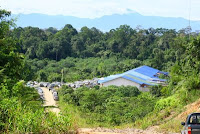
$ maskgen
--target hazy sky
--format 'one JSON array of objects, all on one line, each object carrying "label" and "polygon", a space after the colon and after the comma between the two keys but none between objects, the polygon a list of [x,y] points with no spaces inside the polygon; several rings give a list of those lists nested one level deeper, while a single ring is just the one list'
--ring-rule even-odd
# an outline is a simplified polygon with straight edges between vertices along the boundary
[{"label": "hazy sky", "polygon": [[122,14],[130,12],[131,9],[143,15],[161,16],[172,17],[183,17],[187,19],[189,18],[189,4],[191,1],[191,20],[200,20],[200,0],[0,0],[0,4],[1,8],[6,9],[11,11],[15,14],[20,13],[26,13],[24,14],[33,13],[40,13],[54,15],[67,15],[80,17],[85,18],[93,18],[100,17],[104,15],[109,15],[117,13],[118,14]]}]

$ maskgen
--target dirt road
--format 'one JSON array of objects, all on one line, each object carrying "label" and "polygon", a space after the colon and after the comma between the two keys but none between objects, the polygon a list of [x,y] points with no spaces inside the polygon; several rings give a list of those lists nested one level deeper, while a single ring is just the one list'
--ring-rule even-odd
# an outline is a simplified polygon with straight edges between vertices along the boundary
[{"label": "dirt road", "polygon": [[44,93],[44,95],[45,101],[44,106],[52,107],[48,109],[51,110],[51,111],[57,113],[55,114],[59,114],[60,110],[57,106],[56,102],[53,98],[53,96],[51,92],[51,90],[50,92],[47,88],[43,87],[42,88],[42,89]]},{"label": "dirt road", "polygon": [[157,127],[151,127],[145,130],[136,129],[132,128],[122,129],[115,129],[99,128],[82,128],[78,130],[78,133],[81,134],[178,134],[176,133],[167,133],[169,132],[160,133],[156,131]]}]

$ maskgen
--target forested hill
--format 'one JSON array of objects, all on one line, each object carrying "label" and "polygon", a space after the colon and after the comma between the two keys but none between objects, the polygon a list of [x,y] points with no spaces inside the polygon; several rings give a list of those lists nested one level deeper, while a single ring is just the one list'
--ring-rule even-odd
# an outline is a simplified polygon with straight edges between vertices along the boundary
[{"label": "forested hill", "polygon": [[[69,75],[65,77],[66,81],[70,81],[95,77],[101,77],[116,73],[120,73],[139,66],[142,65],[147,65],[164,71],[170,71],[169,69],[176,63],[184,59],[191,39],[195,38],[199,35],[196,33],[191,33],[190,29],[186,28],[178,31],[170,29],[152,29],[154,28],[146,29],[134,29],[127,25],[121,25],[119,28],[113,29],[105,33],[95,28],[82,27],[79,33],[71,24],[66,24],[63,29],[59,30],[51,27],[45,30],[40,29],[36,27],[29,27],[23,28],[19,27],[15,29],[9,34],[18,41],[19,52],[24,53],[29,60],[28,61],[34,70],[33,72],[41,71],[43,68],[45,73],[49,78],[41,76],[37,73],[40,76],[36,77],[51,81],[56,80],[60,80],[60,73],[61,69],[66,68],[65,70]],[[60,61],[58,64],[50,60]],[[45,69],[44,67],[49,63],[49,67]],[[32,59],[40,60],[38,62]],[[57,69],[53,69],[53,67],[57,67]],[[73,72],[73,74],[69,74]]]},{"label": "forested hill", "polygon": [[[55,15],[55,16],[51,15],[39,14],[25,14],[13,15],[13,17],[17,17],[18,19],[16,23],[17,25],[22,27],[31,26],[42,28],[54,27],[58,29],[62,29],[65,24],[72,24],[76,29],[80,30],[82,26],[86,26],[90,28],[95,27],[103,31],[109,31],[110,29],[114,29],[122,25],[126,24],[131,26],[132,27],[136,27],[139,25],[146,29],[151,27],[156,28],[160,28],[175,29],[179,30],[188,26],[188,20],[187,20],[183,18],[163,17],[155,16],[144,16],[136,12],[132,13],[133,12],[126,14],[119,15],[121,14],[116,14],[104,16],[99,18],[91,19],[85,18],[81,18],[70,16]],[[191,26],[194,31],[199,29],[200,21],[191,21]]]},{"label": "forested hill", "polygon": [[[181,55],[185,53],[185,47],[187,47],[183,45],[189,41],[189,35],[190,29],[184,29],[177,31],[170,29],[134,29],[127,25],[121,25],[119,28],[113,29],[108,32],[104,33],[99,30],[95,28],[90,29],[86,27],[82,27],[79,33],[72,25],[68,24],[61,30],[58,30],[52,27],[45,30],[40,29],[36,27],[17,28],[12,31],[11,34],[15,39],[19,39],[18,44],[20,48],[20,52],[24,53],[29,59],[35,59],[33,58],[42,59],[48,58],[47,59],[59,61],[68,57],[80,58],[99,57],[109,58],[114,56],[122,58],[136,59],[141,61],[148,60],[155,68],[161,69],[164,63],[168,63],[170,64],[181,58]],[[196,33],[191,33],[191,36],[195,37],[199,34]]]}]

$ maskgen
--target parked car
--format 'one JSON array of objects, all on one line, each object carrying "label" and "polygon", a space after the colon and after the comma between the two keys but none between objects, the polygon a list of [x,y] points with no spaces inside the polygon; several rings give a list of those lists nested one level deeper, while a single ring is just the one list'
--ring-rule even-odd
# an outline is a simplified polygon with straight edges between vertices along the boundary
[{"label": "parked car", "polygon": [[55,84],[49,84],[48,86],[49,90],[50,88],[54,88],[55,86]]},{"label": "parked car", "polygon": [[44,82],[40,82],[39,85],[41,87],[45,87],[44,84]]},{"label": "parked car", "polygon": [[53,92],[53,99],[57,101],[59,100],[58,93],[57,92]]},{"label": "parked car", "polygon": [[40,95],[40,99],[44,100],[45,99],[43,95]]},{"label": "parked car", "polygon": [[53,89],[51,90],[52,94],[57,91],[54,89]]},{"label": "parked car", "polygon": [[39,94],[43,94],[43,90],[39,87],[37,87],[36,90],[37,90]]},{"label": "parked car", "polygon": [[189,115],[188,115],[186,119],[186,122],[183,122],[180,124],[184,126],[181,132],[181,134],[200,134],[200,113],[193,113]]},{"label": "parked car", "polygon": [[51,88],[50,86],[49,91],[51,91],[55,88]]},{"label": "parked car", "polygon": [[38,85],[38,82],[36,81],[33,82],[34,85]]},{"label": "parked car", "polygon": [[51,83],[48,82],[43,82],[44,87],[46,87]]},{"label": "parked car", "polygon": [[57,88],[61,87],[61,82],[53,82],[52,84],[56,85],[53,87],[59,87]]}]

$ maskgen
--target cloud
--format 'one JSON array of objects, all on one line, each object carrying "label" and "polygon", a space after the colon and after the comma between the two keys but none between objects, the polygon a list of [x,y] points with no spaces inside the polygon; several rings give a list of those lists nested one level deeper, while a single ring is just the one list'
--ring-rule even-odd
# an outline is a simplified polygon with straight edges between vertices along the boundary
[{"label": "cloud", "polygon": [[[57,15],[57,14],[74,16],[87,18],[91,18],[100,17],[105,15],[130,13],[131,10],[138,12],[144,15],[163,16],[170,17],[180,17],[189,18],[189,1],[191,0],[167,0],[163,1],[159,0],[0,0],[2,7],[12,11],[14,13],[40,13],[53,15]],[[194,19],[199,19],[200,21],[200,17],[198,14],[200,11],[200,1],[198,0],[192,0],[191,3],[191,18]]]}]

